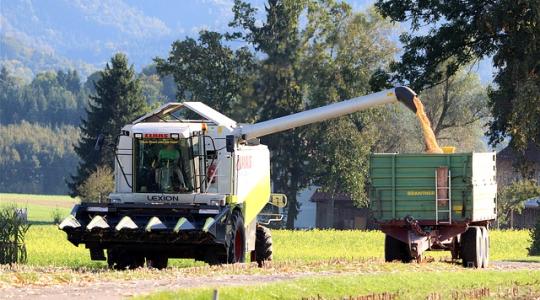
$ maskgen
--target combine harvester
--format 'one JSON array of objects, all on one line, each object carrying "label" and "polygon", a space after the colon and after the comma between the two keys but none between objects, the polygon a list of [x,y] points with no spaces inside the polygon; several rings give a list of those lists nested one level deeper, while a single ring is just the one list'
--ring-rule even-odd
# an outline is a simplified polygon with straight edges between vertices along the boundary
[{"label": "combine harvester", "polygon": [[[107,203],[83,203],[74,207],[70,216],[58,226],[67,233],[67,239],[75,245],[84,244],[89,249],[92,260],[107,260],[110,267],[120,269],[141,267],[146,262],[149,267],[166,268],[168,258],[192,258],[214,264],[244,262],[246,253],[250,253],[252,261],[256,261],[260,264],[272,258],[272,242],[269,230],[258,223],[258,217],[267,203],[284,207],[286,200],[285,195],[271,194],[270,171],[270,153],[266,146],[259,143],[259,137],[342,116],[375,106],[400,101],[413,110],[415,93],[406,87],[392,89],[255,124],[240,124],[200,102],[168,103],[123,127],[115,149],[115,191],[108,196]],[[103,143],[103,138],[98,138],[97,147]]]}]

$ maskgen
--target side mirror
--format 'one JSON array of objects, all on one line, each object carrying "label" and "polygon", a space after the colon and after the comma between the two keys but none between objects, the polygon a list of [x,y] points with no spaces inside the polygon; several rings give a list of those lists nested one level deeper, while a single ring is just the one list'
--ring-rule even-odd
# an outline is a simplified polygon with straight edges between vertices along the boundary
[{"label": "side mirror", "polygon": [[100,133],[97,138],[96,141],[94,148],[95,151],[100,151],[102,149],[105,139],[105,135],[101,133]]},{"label": "side mirror", "polygon": [[234,152],[235,144],[235,139],[234,135],[227,135],[226,138],[226,151],[231,153]]}]

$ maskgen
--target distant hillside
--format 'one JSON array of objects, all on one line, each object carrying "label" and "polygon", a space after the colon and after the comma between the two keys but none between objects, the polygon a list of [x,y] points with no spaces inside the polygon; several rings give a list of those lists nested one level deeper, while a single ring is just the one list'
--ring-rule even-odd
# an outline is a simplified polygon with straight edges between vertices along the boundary
[{"label": "distant hillside", "polygon": [[62,68],[77,68],[81,75],[86,75],[95,68],[102,68],[114,53],[123,52],[128,55],[130,62],[134,63],[138,70],[151,63],[154,57],[166,55],[172,42],[177,39],[182,39],[187,35],[196,36],[201,29],[226,30],[231,13],[232,1],[178,1],[170,0],[156,1],[104,0],[97,1],[89,0],[10,0],[1,2],[0,9],[0,63],[7,65],[13,72],[29,78],[38,71]]},{"label": "distant hillside", "polygon": [[14,37],[3,35],[0,38],[0,65],[6,66],[10,73],[16,77],[24,79],[29,82],[37,73],[48,70],[69,69],[77,69],[82,76],[86,77],[96,70],[95,66],[82,62],[75,62],[61,56],[57,55],[52,51],[33,47],[25,44],[20,40]]}]

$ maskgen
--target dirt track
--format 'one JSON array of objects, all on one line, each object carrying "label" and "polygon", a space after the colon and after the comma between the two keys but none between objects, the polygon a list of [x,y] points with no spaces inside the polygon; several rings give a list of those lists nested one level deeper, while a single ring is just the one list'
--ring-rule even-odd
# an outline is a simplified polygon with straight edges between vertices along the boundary
[{"label": "dirt track", "polygon": [[[148,280],[108,281],[102,281],[86,283],[55,285],[42,287],[33,285],[20,287],[12,287],[0,289],[1,294],[3,299],[79,299],[121,299],[136,295],[145,294],[160,291],[181,289],[182,288],[205,287],[219,288],[220,287],[238,285],[250,285],[282,281],[311,276],[321,276],[353,274],[359,274],[353,272],[341,273],[333,273],[329,272],[315,273],[295,273],[264,275],[230,275],[187,277],[179,276],[175,278]],[[540,263],[528,262],[493,262],[489,270],[516,270],[523,269],[540,270]]]}]

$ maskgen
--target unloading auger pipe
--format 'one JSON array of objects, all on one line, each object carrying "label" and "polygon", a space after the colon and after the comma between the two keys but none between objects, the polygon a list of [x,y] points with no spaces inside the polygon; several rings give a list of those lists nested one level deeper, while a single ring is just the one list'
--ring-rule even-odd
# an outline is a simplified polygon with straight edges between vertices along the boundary
[{"label": "unloading auger pipe", "polygon": [[331,104],[317,108],[253,124],[240,126],[237,136],[241,137],[244,141],[255,138],[313,123],[319,122],[363,110],[375,106],[400,101],[416,113],[416,108],[413,101],[416,93],[407,87],[398,87],[383,91]]}]

